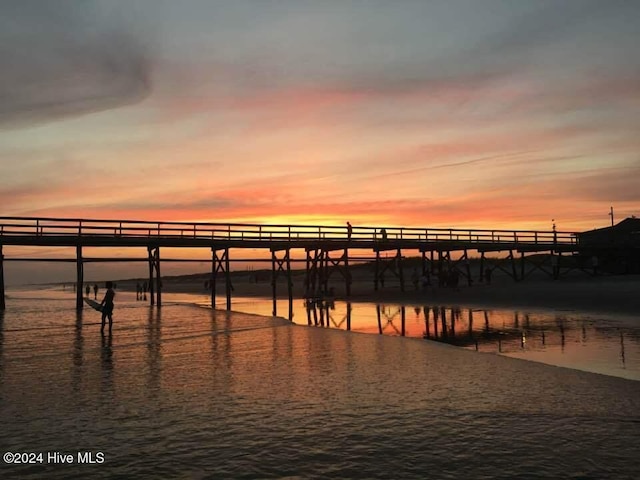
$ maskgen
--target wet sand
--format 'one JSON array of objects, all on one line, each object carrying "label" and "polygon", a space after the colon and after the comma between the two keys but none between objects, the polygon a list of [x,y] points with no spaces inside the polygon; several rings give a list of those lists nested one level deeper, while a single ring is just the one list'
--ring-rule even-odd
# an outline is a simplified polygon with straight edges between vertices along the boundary
[{"label": "wet sand", "polygon": [[[516,282],[508,278],[498,278],[490,285],[479,283],[469,286],[465,283],[456,288],[432,286],[417,290],[409,283],[402,292],[397,280],[375,290],[372,277],[359,276],[354,278],[350,299],[354,301],[373,302],[380,301],[412,304],[431,303],[485,307],[500,307],[567,310],[614,313],[633,315],[640,313],[640,276],[636,275],[591,277],[581,276],[563,278],[556,280],[549,278],[537,278]],[[248,276],[238,276],[232,279],[233,287],[232,298],[236,296],[251,296],[272,297],[272,287],[268,279],[255,284]],[[207,292],[202,281],[176,277],[163,280],[163,291],[202,294]],[[294,285],[293,290],[294,298],[304,297],[303,278],[298,272],[293,278]],[[335,281],[329,285],[334,287],[335,297],[339,299],[345,298],[344,284],[337,275]],[[277,292],[279,299],[287,296],[286,279],[279,278]],[[225,298],[224,280],[218,280],[216,295],[218,300]],[[122,283],[124,288],[135,290],[135,284]]]},{"label": "wet sand", "polygon": [[638,478],[640,382],[470,351],[418,339],[347,333],[339,330],[296,326],[282,319],[174,304],[155,310],[133,299],[121,300],[113,336],[100,336],[97,312],[76,313],[68,292],[33,302],[34,292],[25,292],[25,298],[13,297],[6,312],[0,343],[0,422],[0,444],[5,452],[56,452],[76,458],[78,452],[104,455],[102,464],[60,463],[45,461],[32,464],[0,464],[1,478],[41,479],[126,478],[387,478],[420,479],[485,478],[502,479],[525,478]]}]

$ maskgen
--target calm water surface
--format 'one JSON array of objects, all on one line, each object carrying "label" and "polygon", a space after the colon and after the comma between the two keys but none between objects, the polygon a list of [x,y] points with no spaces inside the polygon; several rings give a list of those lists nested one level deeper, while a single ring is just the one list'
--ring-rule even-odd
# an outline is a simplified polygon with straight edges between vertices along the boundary
[{"label": "calm water surface", "polygon": [[[268,316],[272,302],[240,299],[234,306],[260,315],[214,311],[197,305],[203,298],[167,295],[163,309],[151,309],[125,292],[118,295],[113,336],[99,335],[99,313],[89,310],[76,314],[71,292],[11,291],[0,324],[0,446],[3,452],[44,452],[44,461],[31,464],[0,464],[0,478],[636,478],[640,467],[640,382],[619,377],[637,378],[638,339],[630,319],[576,318],[564,315],[485,311],[418,306],[404,307],[391,305],[355,304],[308,312],[300,301],[295,304],[293,322]],[[565,369],[493,354],[502,351],[504,355],[525,356],[552,353],[543,359],[571,357],[575,368]],[[611,369],[608,376],[579,371],[581,352],[595,348],[603,360],[585,362],[590,370]],[[104,455],[104,463],[78,464],[78,452]],[[73,455],[73,464],[53,463],[47,454]],[[424,341],[423,336],[460,344],[465,348]]]},{"label": "calm water surface", "polygon": [[[487,352],[586,371],[636,380],[640,380],[640,316],[607,315],[567,311],[518,311],[507,309],[482,309],[423,304],[417,305],[336,302],[320,304],[307,304],[300,298],[294,301],[291,319],[296,324],[366,333],[429,339],[483,352]],[[234,298],[232,308],[239,311],[268,315],[273,311],[272,299]],[[194,301],[202,305],[209,305],[207,296],[182,295],[170,297],[175,301]],[[279,314],[289,317],[288,301],[278,301],[276,309]],[[218,308],[226,308],[223,302],[218,304]]]}]

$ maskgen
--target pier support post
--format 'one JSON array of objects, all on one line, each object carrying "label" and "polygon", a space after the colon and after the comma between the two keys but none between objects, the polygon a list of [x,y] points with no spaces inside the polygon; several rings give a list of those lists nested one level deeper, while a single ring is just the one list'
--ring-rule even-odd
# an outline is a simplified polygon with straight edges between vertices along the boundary
[{"label": "pier support post", "polygon": [[380,275],[380,251],[376,250],[375,272],[374,273],[374,291],[378,291],[378,287]]},{"label": "pier support post", "polygon": [[555,258],[555,262],[554,277],[552,277],[556,280],[559,279],[561,271],[562,256],[562,252],[558,251],[556,256],[551,258]]},{"label": "pier support post", "polygon": [[513,250],[509,250],[509,257],[511,261],[512,274],[514,281],[518,281],[518,279],[516,267],[516,262],[515,257],[513,253]]},{"label": "pier support post", "polygon": [[421,272],[422,278],[430,279],[433,273],[434,273],[433,269],[434,261],[434,251],[430,249],[430,255],[431,256],[427,257],[427,251],[422,249],[421,254],[422,259],[421,262]]},{"label": "pier support post", "polygon": [[2,245],[0,242],[0,310],[5,310],[6,307],[5,302],[5,294],[4,275],[3,262],[4,258],[3,254]]},{"label": "pier support post", "polygon": [[389,270],[393,275],[399,279],[400,287],[401,291],[405,292],[401,249],[397,248],[393,257],[381,259],[380,253],[380,249],[375,249],[376,259],[374,277],[374,290],[378,291],[378,285],[379,283],[383,288],[385,284],[385,271]]},{"label": "pier support post", "polygon": [[322,278],[323,291],[321,292],[325,295],[330,295],[331,292],[329,288],[329,280],[332,274],[336,271],[342,275],[345,280],[345,290],[346,296],[350,296],[351,277],[349,272],[348,249],[345,248],[340,258],[331,258],[330,254],[330,250],[322,250],[323,273]]},{"label": "pier support post", "polygon": [[160,248],[156,246],[155,251],[155,258],[156,280],[156,286],[157,290],[156,293],[157,307],[160,308],[162,303],[161,301],[162,285],[160,266]]},{"label": "pier support post", "polygon": [[211,305],[214,310],[216,307],[216,283],[218,271],[225,274],[225,282],[226,306],[227,310],[231,310],[231,297],[233,289],[230,274],[230,269],[229,248],[225,247],[221,256],[217,254],[219,249],[215,247],[211,247],[212,253],[211,275],[210,279],[211,297]]},{"label": "pier support post", "polygon": [[343,257],[344,265],[345,271],[344,269],[345,285],[346,297],[351,297],[351,288],[352,280],[351,273],[349,269],[349,263],[348,248],[345,248]]},{"label": "pier support post", "polygon": [[314,296],[316,292],[316,286],[319,280],[318,279],[319,275],[318,260],[319,258],[318,249],[306,249],[306,266],[305,289],[305,296],[309,298]]},{"label": "pier support post", "polygon": [[[149,246],[148,249],[149,275],[149,282],[150,304],[152,307],[156,303],[158,308],[161,307],[161,293],[162,287],[160,265],[160,248],[157,246]],[[153,281],[155,276],[155,282]]]},{"label": "pier support post", "polygon": [[77,284],[76,293],[76,310],[80,312],[83,308],[83,298],[84,284],[83,271],[82,250],[82,246],[77,244],[76,251],[76,280]]},{"label": "pier support post", "polygon": [[227,247],[224,254],[225,260],[225,281],[226,303],[226,309],[231,311],[231,298],[233,287],[231,282],[230,269],[230,265],[229,250]]},{"label": "pier support post", "polygon": [[148,253],[149,280],[148,284],[149,288],[150,300],[150,305],[153,306],[155,305],[155,299],[154,276],[154,264],[153,247],[149,246],[147,247]]},{"label": "pier support post", "polygon": [[277,281],[276,260],[277,262],[275,251],[272,250],[272,277],[271,281],[272,287],[272,315],[275,316],[277,315]]},{"label": "pier support post", "polygon": [[287,280],[288,296],[289,318],[292,319],[293,305],[293,285],[291,268],[290,251],[288,248],[286,251],[286,264]]},{"label": "pier support post", "polygon": [[319,270],[319,284],[320,290],[322,295],[327,295],[328,291],[328,279],[329,275],[328,256],[328,252],[321,248],[320,253],[319,263],[320,261]]},{"label": "pier support post", "polygon": [[464,253],[464,260],[468,286],[471,286],[473,282],[471,272],[470,260],[469,259],[468,252],[465,248]]},{"label": "pier support post", "polygon": [[351,294],[351,286],[352,280],[349,268],[348,248],[344,248],[342,255],[338,258],[331,258],[330,254],[332,250],[320,248],[306,250],[305,296],[308,298],[319,296],[325,296],[329,294],[329,280],[332,274],[337,271],[342,275],[345,281],[345,293],[348,298]]},{"label": "pier support post", "polygon": [[402,259],[401,249],[399,247],[397,250],[396,260],[397,270],[397,275],[399,278],[401,291],[404,292],[405,290],[404,276],[403,272]]},{"label": "pier support post", "polygon": [[293,284],[291,274],[290,249],[286,249],[284,256],[281,260],[277,257],[276,250],[272,250],[272,293],[273,307],[272,311],[274,316],[277,315],[277,279],[280,271],[286,273],[287,279],[287,286],[289,310],[289,318],[292,318],[293,308]]},{"label": "pier support post", "polygon": [[212,253],[211,269],[209,285],[210,290],[211,308],[215,310],[216,308],[216,276],[217,260],[217,256],[216,251],[214,247],[211,247]]}]

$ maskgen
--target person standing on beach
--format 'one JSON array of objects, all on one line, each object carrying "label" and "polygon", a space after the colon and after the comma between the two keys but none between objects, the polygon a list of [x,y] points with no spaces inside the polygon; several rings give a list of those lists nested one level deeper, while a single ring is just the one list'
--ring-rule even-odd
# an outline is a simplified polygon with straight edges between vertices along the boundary
[{"label": "person standing on beach", "polygon": [[113,315],[114,301],[115,293],[113,289],[113,285],[111,281],[107,281],[106,286],[107,290],[103,299],[101,302],[102,311],[101,334],[104,334],[104,329],[107,317],[109,320],[109,332],[111,335],[112,329],[113,320],[112,313]]},{"label": "person standing on beach", "polygon": [[91,289],[90,285],[87,284],[85,287],[85,296],[88,297],[89,297],[90,293],[90,289]]},{"label": "person standing on beach", "polygon": [[94,284],[93,288],[94,294],[94,300],[97,300],[98,286],[97,284]]}]

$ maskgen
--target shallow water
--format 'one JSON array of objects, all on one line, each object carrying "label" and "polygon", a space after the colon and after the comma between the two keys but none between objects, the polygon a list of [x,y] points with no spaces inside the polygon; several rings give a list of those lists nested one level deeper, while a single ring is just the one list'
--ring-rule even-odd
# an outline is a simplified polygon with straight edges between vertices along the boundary
[{"label": "shallow water", "polygon": [[[586,371],[636,380],[640,380],[640,317],[616,314],[606,315],[572,311],[515,310],[503,308],[487,309],[423,304],[419,305],[406,305],[389,303],[379,304],[368,302],[351,303],[340,301],[310,306],[301,299],[295,299],[291,319],[296,324],[366,333],[421,338],[451,344],[465,348]],[[233,299],[232,310],[271,316],[274,307],[271,299],[241,297]],[[169,301],[192,302],[209,305],[207,295],[168,295]],[[288,301],[278,300],[276,309],[279,314],[289,317]],[[218,304],[218,309],[226,308],[223,302]]]},{"label": "shallow water", "polygon": [[[53,295],[44,301],[28,299],[42,295],[25,292],[10,295],[0,328],[0,444],[3,452],[45,452],[43,463],[0,465],[1,478],[515,478],[635,478],[640,464],[640,382],[549,366],[412,338],[347,333],[335,328],[309,328],[276,318],[212,310],[186,304],[166,304],[159,311],[121,295],[117,304],[113,336],[100,337],[98,312],[87,309],[77,317],[73,303]],[[78,452],[103,453],[104,463],[77,464]],[[46,453],[72,454],[74,465],[48,462]]]}]

